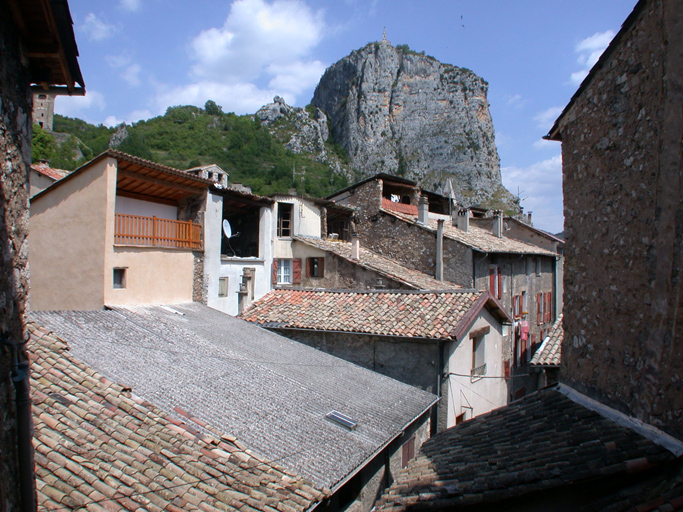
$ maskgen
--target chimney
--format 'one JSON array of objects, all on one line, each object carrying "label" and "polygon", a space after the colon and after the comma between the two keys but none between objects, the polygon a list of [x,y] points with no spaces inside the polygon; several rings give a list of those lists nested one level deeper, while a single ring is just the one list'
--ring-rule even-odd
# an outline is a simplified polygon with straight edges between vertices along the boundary
[{"label": "chimney", "polygon": [[360,246],[359,235],[354,233],[351,237],[351,258],[355,260],[359,259]]},{"label": "chimney", "polygon": [[499,238],[503,238],[503,214],[501,210],[494,210],[493,215],[493,235]]},{"label": "chimney", "polygon": [[418,223],[425,225],[429,224],[428,223],[428,200],[425,195],[421,195],[419,200],[418,207]]},{"label": "chimney", "polygon": [[444,222],[443,218],[437,221],[436,249],[436,268],[435,279],[439,281],[443,281],[443,244]]},{"label": "chimney", "polygon": [[470,210],[466,208],[462,208],[458,210],[456,218],[456,227],[460,230],[467,232],[469,231],[469,226]]},{"label": "chimney", "polygon": [[532,211],[530,211],[528,212],[527,223],[528,225],[533,227],[532,218]]}]

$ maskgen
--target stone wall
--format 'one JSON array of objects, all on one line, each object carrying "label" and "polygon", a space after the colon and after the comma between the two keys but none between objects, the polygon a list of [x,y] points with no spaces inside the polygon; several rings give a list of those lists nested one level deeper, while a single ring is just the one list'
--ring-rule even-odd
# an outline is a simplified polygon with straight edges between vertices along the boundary
[{"label": "stone wall", "polygon": [[378,280],[381,278],[384,288],[389,289],[415,289],[397,281],[386,277],[373,270],[367,269],[330,253],[326,253],[324,257],[324,277],[320,278],[306,277],[306,261],[302,261],[302,288],[307,289],[321,288],[328,289],[346,289],[350,290],[367,289],[376,289]]},{"label": "stone wall", "polygon": [[[31,158],[31,100],[28,71],[20,62],[21,51],[19,35],[11,22],[12,17],[5,2],[0,2],[0,149],[2,172],[0,183],[0,330],[9,342],[18,343],[24,340],[24,324],[25,304],[28,293],[27,239],[28,221],[28,164]],[[0,510],[19,510],[17,455],[17,429],[13,386],[10,379],[12,357],[9,347],[0,343]],[[26,359],[22,349],[21,359]]]},{"label": "stone wall", "polygon": [[683,320],[681,267],[683,254],[683,161],[681,143],[683,136],[683,10],[678,0],[655,0],[640,3],[604,57],[603,61],[560,121],[564,175],[563,183],[566,226],[565,283],[565,342],[563,346],[561,378],[577,389],[683,439],[683,343],[681,339]]}]

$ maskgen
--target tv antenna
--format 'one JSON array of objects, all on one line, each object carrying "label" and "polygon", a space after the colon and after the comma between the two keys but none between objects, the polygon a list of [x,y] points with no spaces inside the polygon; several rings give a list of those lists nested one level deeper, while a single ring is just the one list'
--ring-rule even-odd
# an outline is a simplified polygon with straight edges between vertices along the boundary
[{"label": "tv antenna", "polygon": [[296,185],[296,176],[301,176],[301,182],[304,182],[305,178],[306,168],[306,166],[302,166],[302,171],[300,172],[296,172],[295,165],[294,163],[293,165],[292,173],[293,175],[293,180],[292,182],[295,187]]}]

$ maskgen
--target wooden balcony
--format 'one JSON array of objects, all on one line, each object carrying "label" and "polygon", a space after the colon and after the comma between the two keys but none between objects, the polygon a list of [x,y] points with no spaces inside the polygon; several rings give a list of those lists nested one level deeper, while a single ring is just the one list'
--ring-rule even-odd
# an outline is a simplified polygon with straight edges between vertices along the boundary
[{"label": "wooden balcony", "polygon": [[159,218],[122,214],[115,214],[115,244],[172,248],[196,250],[202,248],[201,237],[201,225],[188,221],[177,221]]},{"label": "wooden balcony", "polygon": [[394,202],[386,198],[382,198],[382,208],[400,213],[414,216],[418,216],[418,210],[416,205],[412,205],[403,203]]}]

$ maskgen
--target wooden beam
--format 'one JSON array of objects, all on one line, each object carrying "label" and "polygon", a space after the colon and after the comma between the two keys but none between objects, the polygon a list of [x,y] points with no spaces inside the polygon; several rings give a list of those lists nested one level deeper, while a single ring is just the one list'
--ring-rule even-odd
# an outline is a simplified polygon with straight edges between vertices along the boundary
[{"label": "wooden beam", "polygon": [[193,187],[156,178],[128,171],[122,169],[118,169],[117,176],[128,178],[136,181],[140,181],[168,188],[184,191],[194,195],[198,195],[207,188],[204,184],[200,187]]}]

